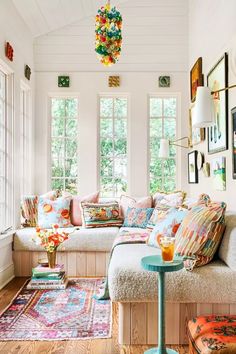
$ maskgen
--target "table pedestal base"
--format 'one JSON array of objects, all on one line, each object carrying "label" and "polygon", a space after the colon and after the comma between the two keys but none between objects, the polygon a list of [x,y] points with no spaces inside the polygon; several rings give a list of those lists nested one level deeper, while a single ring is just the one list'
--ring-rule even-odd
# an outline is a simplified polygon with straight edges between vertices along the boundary
[{"label": "table pedestal base", "polygon": [[179,354],[178,352],[172,349],[166,348],[167,349],[152,348],[144,352],[144,354]]}]

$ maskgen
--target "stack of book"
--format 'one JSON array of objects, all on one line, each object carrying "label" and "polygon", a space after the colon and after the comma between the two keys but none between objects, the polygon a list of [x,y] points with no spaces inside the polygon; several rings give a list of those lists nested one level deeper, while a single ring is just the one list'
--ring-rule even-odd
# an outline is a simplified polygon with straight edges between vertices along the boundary
[{"label": "stack of book", "polygon": [[49,268],[47,264],[41,264],[36,267],[32,269],[32,277],[30,281],[27,286],[27,289],[56,289],[61,290],[66,288],[67,286],[68,280],[65,273],[63,265],[58,265],[57,264],[55,268]]}]

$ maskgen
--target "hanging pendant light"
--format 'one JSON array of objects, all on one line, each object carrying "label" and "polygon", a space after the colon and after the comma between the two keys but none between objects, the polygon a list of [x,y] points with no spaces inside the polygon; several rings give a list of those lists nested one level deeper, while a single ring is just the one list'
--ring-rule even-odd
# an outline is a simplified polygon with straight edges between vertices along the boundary
[{"label": "hanging pendant light", "polygon": [[111,8],[110,4],[110,0],[108,0],[107,4],[99,9],[96,18],[95,30],[96,38],[95,50],[100,61],[104,66],[110,66],[116,63],[119,58],[121,53],[122,35],[121,28],[122,30],[122,17],[119,11],[118,12],[115,6]]}]

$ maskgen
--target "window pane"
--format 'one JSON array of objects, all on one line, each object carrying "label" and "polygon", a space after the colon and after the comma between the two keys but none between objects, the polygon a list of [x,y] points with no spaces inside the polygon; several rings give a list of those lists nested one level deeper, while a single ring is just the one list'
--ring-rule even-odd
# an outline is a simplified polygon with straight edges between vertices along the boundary
[{"label": "window pane", "polygon": [[101,98],[100,101],[100,117],[112,117],[113,115],[113,99],[111,98]]},{"label": "window pane", "polygon": [[176,117],[176,98],[166,98],[162,101],[164,101],[164,116],[167,117]]},{"label": "window pane", "polygon": [[64,190],[64,180],[62,179],[52,179],[52,189],[55,190]]},{"label": "window pane", "polygon": [[64,165],[63,161],[55,160],[53,160],[52,163],[52,177],[63,177],[64,173]]},{"label": "window pane", "polygon": [[150,164],[150,178],[151,180],[158,179],[162,178],[162,168],[163,170],[162,164],[162,160],[160,159],[151,159]]},{"label": "window pane", "polygon": [[127,191],[127,183],[126,179],[118,178],[119,177],[115,178],[114,185],[115,195],[120,195],[125,192]]},{"label": "window pane", "polygon": [[63,160],[64,158],[64,139],[57,139],[53,138],[51,143],[52,155],[52,160]]},{"label": "window pane", "polygon": [[127,117],[127,99],[125,98],[116,98],[114,101],[114,116],[116,117],[123,118]]},{"label": "window pane", "polygon": [[119,138],[123,138],[127,136],[127,120],[125,119],[115,119],[115,136]]},{"label": "window pane", "polygon": [[118,176],[122,177],[126,177],[127,171],[127,160],[125,159],[116,158],[114,161],[114,175],[117,179]]},{"label": "window pane", "polygon": [[101,191],[101,195],[105,197],[111,197],[115,195],[114,193],[114,189],[113,180],[112,178],[108,178],[102,177],[101,180],[100,187]]},{"label": "window pane", "polygon": [[66,156],[67,157],[71,157],[76,158],[77,154],[77,141],[68,139],[65,139]]},{"label": "window pane", "polygon": [[172,145],[170,145],[170,157],[175,157],[176,155],[176,146]]},{"label": "window pane", "polygon": [[176,119],[166,118],[164,120],[164,134],[165,138],[169,138],[171,139],[175,138],[176,134]]},{"label": "window pane", "polygon": [[163,167],[164,177],[167,178],[171,176],[171,177],[175,177],[176,175],[176,163],[174,159],[167,159],[163,161]]},{"label": "window pane", "polygon": [[77,120],[75,119],[66,119],[65,123],[66,127],[66,136],[70,137],[74,137],[77,136]]},{"label": "window pane", "polygon": [[71,193],[72,194],[76,194],[77,192],[77,179],[65,179],[65,190]]},{"label": "window pane", "polygon": [[66,100],[62,99],[53,98],[51,101],[51,113],[52,117],[65,117],[66,113],[65,110],[65,101]]},{"label": "window pane", "polygon": [[153,137],[162,137],[162,119],[150,119],[150,136]]},{"label": "window pane", "polygon": [[72,99],[66,99],[65,102],[66,117],[74,118],[77,117],[78,113],[78,100],[74,98]]},{"label": "window pane", "polygon": [[112,137],[113,133],[113,120],[111,119],[101,119],[100,122],[100,133],[102,137]]},{"label": "window pane", "polygon": [[104,177],[112,177],[113,175],[113,159],[111,159],[104,157],[105,158],[101,158],[101,176]]},{"label": "window pane", "polygon": [[101,156],[113,156],[113,140],[109,139],[102,139],[100,145],[101,143]]},{"label": "window pane", "polygon": [[55,118],[57,119],[52,119],[52,136],[55,137],[59,136],[63,136],[64,132],[64,118]]},{"label": "window pane", "polygon": [[68,177],[77,177],[77,160],[75,159],[66,159],[65,162],[65,176]]},{"label": "window pane", "polygon": [[162,115],[162,99],[160,98],[150,98],[150,117],[161,117]]},{"label": "window pane", "polygon": [[151,159],[155,160],[156,159],[159,157],[160,141],[160,139],[158,138],[150,138],[150,155]]},{"label": "window pane", "polygon": [[126,139],[116,139],[114,142],[114,152],[115,156],[126,155],[127,151],[127,143]]}]

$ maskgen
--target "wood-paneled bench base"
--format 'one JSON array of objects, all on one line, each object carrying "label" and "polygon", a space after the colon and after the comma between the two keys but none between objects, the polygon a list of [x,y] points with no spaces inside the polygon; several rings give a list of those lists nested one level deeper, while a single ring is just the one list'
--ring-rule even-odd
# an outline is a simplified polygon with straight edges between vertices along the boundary
[{"label": "wood-paneled bench base", "polygon": [[[60,264],[64,264],[65,269],[68,275],[72,277],[75,276],[106,276],[107,272],[108,264],[109,260],[110,252],[57,252],[57,262]],[[32,267],[37,266],[39,259],[47,259],[46,252],[24,251],[13,251],[13,259],[15,271],[15,276],[31,276],[32,272]]]},{"label": "wood-paneled bench base", "polygon": [[[119,344],[124,345],[156,345],[158,338],[157,320],[158,322],[157,303],[152,302],[134,303],[119,303]],[[215,314],[219,315],[226,314],[236,314],[236,304],[210,304],[206,303],[202,304],[192,303],[166,303],[166,343],[171,344],[188,344],[187,329],[187,325],[189,320],[196,316],[203,315],[208,315]]]}]

